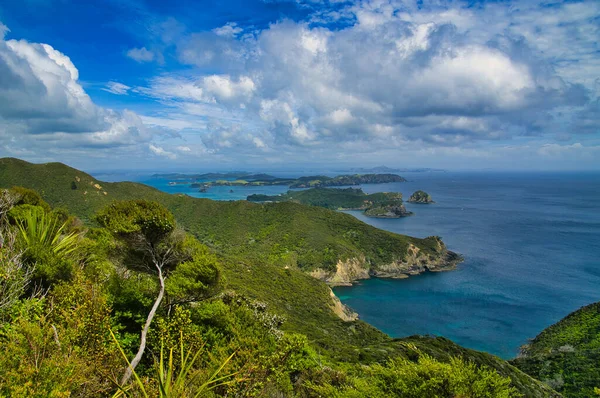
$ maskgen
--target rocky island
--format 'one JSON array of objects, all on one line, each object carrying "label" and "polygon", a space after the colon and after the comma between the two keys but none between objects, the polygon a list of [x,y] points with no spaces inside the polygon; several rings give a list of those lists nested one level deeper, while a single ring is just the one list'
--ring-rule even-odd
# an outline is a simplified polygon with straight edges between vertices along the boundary
[{"label": "rocky island", "polygon": [[350,188],[343,189],[337,188],[311,188],[311,189],[300,191],[289,191],[285,194],[272,196],[259,194],[254,194],[247,197],[247,200],[251,202],[284,202],[289,201],[309,205],[323,207],[334,210],[363,210],[364,214],[371,217],[386,218],[397,218],[412,215],[404,206],[401,193],[391,192],[386,192],[370,194],[363,193],[362,189]]},{"label": "rocky island", "polygon": [[414,192],[409,199],[408,202],[412,203],[423,204],[428,204],[435,203],[427,192],[421,190],[417,190],[419,191]]}]

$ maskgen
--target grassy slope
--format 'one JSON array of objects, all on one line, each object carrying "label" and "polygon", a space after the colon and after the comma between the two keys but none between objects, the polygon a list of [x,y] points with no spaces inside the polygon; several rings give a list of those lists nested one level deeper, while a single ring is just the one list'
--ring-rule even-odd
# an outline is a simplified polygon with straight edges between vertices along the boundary
[{"label": "grassy slope", "polygon": [[[53,206],[64,207],[87,222],[96,211],[114,200],[137,199],[142,198],[163,203],[173,212],[179,223],[217,251],[223,260],[226,287],[269,304],[271,310],[287,318],[283,329],[306,334],[324,356],[351,362],[381,360],[393,353],[402,353],[406,351],[400,340],[395,340],[362,321],[342,322],[330,309],[329,289],[325,284],[310,277],[295,267],[283,268],[282,264],[292,264],[303,253],[310,258],[311,250],[321,252],[325,247],[349,257],[364,250],[376,261],[384,261],[394,255],[402,255],[408,243],[412,242],[424,250],[432,250],[433,241],[412,238],[375,229],[348,215],[317,207],[309,207],[293,203],[261,205],[244,202],[221,202],[191,198],[184,195],[170,195],[141,184],[131,183],[103,183],[82,172],[59,163],[36,165],[12,158],[0,159],[0,187],[22,186],[37,190]],[[443,338],[411,338],[420,348],[442,359],[451,353],[494,367],[502,374],[512,377],[516,386],[527,396],[551,396],[548,390],[507,363],[491,355],[465,349]],[[71,189],[78,176],[77,189]],[[94,188],[93,184],[100,184],[101,189]]]},{"label": "grassy slope", "polygon": [[542,380],[547,380],[567,397],[589,397],[594,396],[593,391],[594,386],[600,388],[600,302],[579,309],[543,331],[524,349],[523,356],[513,361],[515,365],[527,373]]}]

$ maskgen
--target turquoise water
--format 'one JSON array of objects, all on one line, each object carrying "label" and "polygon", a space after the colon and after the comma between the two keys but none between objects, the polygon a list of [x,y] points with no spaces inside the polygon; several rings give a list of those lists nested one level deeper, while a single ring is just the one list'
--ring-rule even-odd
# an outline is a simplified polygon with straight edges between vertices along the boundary
[{"label": "turquoise water", "polygon": [[[358,218],[381,229],[419,237],[439,234],[451,250],[461,253],[466,258],[456,271],[423,275],[403,280],[370,279],[351,287],[339,287],[334,290],[341,300],[359,313],[362,319],[395,337],[422,334],[442,335],[466,347],[489,352],[505,358],[515,357],[519,347],[545,328],[579,307],[600,300],[600,174],[584,173],[402,173],[410,182],[362,186],[365,192],[398,191],[408,195],[419,188],[428,191],[437,203],[432,205],[405,205],[416,215],[401,219],[380,219],[366,218],[359,212],[349,212]],[[253,193],[277,194],[287,191],[287,187],[214,187],[204,194],[183,186],[168,186],[168,180],[136,178],[140,181],[171,193],[182,192],[194,196],[222,200],[240,200]]]}]

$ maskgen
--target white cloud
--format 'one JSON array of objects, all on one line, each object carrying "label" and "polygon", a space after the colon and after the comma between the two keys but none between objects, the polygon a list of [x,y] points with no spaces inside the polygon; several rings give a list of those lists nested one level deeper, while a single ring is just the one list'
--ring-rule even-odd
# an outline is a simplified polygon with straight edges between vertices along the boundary
[{"label": "white cloud", "polygon": [[345,108],[340,108],[342,109],[337,109],[330,113],[327,117],[332,124],[337,125],[343,125],[353,122],[354,118],[349,110]]},{"label": "white cloud", "polygon": [[[128,110],[118,111],[96,106],[79,82],[79,72],[69,57],[47,44],[30,42],[23,40],[0,40],[0,152],[27,154],[29,158],[41,159],[53,153],[85,157],[82,153],[88,153],[89,158],[119,153],[122,148],[128,148],[130,152],[137,153],[137,144],[151,142],[155,136],[171,132],[164,127],[148,127],[136,113]],[[130,87],[111,81],[105,90],[121,94],[126,93]]]},{"label": "white cloud", "polygon": [[106,87],[102,89],[102,90],[118,95],[126,95],[131,88],[131,87],[128,86],[124,84],[117,82],[116,82],[111,81],[106,84]]},{"label": "white cloud", "polygon": [[0,39],[4,39],[5,35],[9,32],[10,32],[10,30],[7,26],[0,22]]},{"label": "white cloud", "polygon": [[255,90],[255,85],[252,79],[246,76],[242,76],[237,79],[237,81],[232,80],[230,76],[226,75],[210,75],[202,79],[202,85],[207,95],[213,97],[208,99],[210,101],[214,99],[225,102],[234,99],[249,99]]},{"label": "white cloud", "polygon": [[158,156],[160,156],[165,157],[169,159],[174,160],[177,158],[177,155],[172,152],[167,151],[162,148],[162,147],[151,144],[149,144],[149,148],[151,152]]},{"label": "white cloud", "polygon": [[231,22],[223,26],[215,29],[213,29],[213,32],[219,36],[228,37],[235,37],[240,34],[244,30],[236,24],[237,23]]},{"label": "white cloud", "polygon": [[143,47],[139,48],[133,48],[127,51],[126,55],[130,58],[138,62],[138,63],[149,62],[155,60],[155,53]]},{"label": "white cloud", "polygon": [[[174,20],[154,33],[154,41],[127,53],[139,62],[157,61],[161,51],[170,51],[185,68],[170,73],[168,67],[142,87],[133,88],[111,81],[104,90],[117,94],[142,95],[157,101],[160,111],[138,118],[96,107],[77,82],[79,73],[67,57],[51,48],[25,43],[7,68],[16,76],[6,81],[26,83],[30,88],[13,95],[18,99],[0,109],[5,128],[46,134],[78,132],[90,145],[139,142],[150,145],[163,156],[205,153],[251,156],[255,153],[269,154],[271,160],[289,155],[304,159],[307,152],[338,160],[358,152],[382,153],[410,148],[436,151],[446,156],[463,156],[457,148],[474,157],[484,153],[477,145],[499,145],[508,141],[562,139],[560,147],[529,148],[537,156],[557,150],[573,154],[579,148],[564,149],[584,136],[597,134],[600,123],[598,71],[600,66],[599,27],[600,3],[591,1],[565,3],[520,1],[483,3],[474,8],[466,2],[395,0],[369,0],[337,3],[334,12],[319,11],[308,17],[306,22],[278,21],[261,30],[231,23],[212,30],[191,33]],[[156,130],[186,132],[186,146],[150,144]],[[36,107],[39,117],[26,119],[14,116],[29,111],[28,103],[44,103]],[[319,1],[309,1],[306,10],[314,10]],[[327,23],[333,20],[341,22],[333,28]],[[4,87],[0,78],[0,101]]]},{"label": "white cloud", "polygon": [[337,31],[289,21],[280,22],[257,34],[255,39],[232,39],[212,45],[206,40],[195,42],[203,34],[195,34],[183,45],[180,55],[183,61],[197,60],[196,64],[222,68],[224,53],[230,53],[228,68],[246,71],[234,78],[229,74],[181,77],[167,87],[150,87],[156,92],[178,91],[177,100],[209,103],[231,112],[245,110],[245,117],[253,123],[261,122],[279,144],[315,145],[333,141],[383,137],[426,142],[441,145],[478,140],[496,140],[526,133],[553,129],[551,111],[562,112],[564,106],[581,106],[587,98],[584,89],[569,83],[556,74],[543,58],[522,56],[524,49],[518,39],[496,33],[482,41],[479,31],[470,31],[469,26],[483,29],[470,10],[454,9],[436,13],[415,11],[419,16],[407,22],[407,16],[397,11],[404,5],[391,2],[364,2],[352,8],[358,23]]}]

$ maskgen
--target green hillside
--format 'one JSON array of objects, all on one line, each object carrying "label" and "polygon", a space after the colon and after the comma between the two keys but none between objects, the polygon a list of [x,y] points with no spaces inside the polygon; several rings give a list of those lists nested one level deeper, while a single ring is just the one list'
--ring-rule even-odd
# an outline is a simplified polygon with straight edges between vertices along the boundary
[{"label": "green hillside", "polygon": [[[285,319],[281,327],[283,331],[305,335],[318,356],[324,360],[352,366],[348,371],[349,376],[366,364],[383,363],[389,358],[414,358],[414,347],[442,361],[450,361],[452,357],[460,357],[479,366],[485,365],[510,378],[514,387],[527,397],[556,396],[554,392],[499,358],[463,348],[443,338],[421,337],[393,339],[362,321],[343,321],[334,311],[335,303],[326,284],[309,276],[305,271],[318,267],[331,267],[339,260],[362,256],[373,266],[403,259],[407,254],[407,248],[412,244],[431,257],[440,256],[437,238],[418,239],[382,231],[361,222],[351,216],[322,208],[290,203],[255,204],[244,201],[232,202],[218,202],[181,195],[170,195],[141,184],[101,182],[84,173],[59,163],[35,165],[18,159],[0,159],[0,187],[21,186],[36,190],[54,207],[64,207],[88,224],[93,226],[92,215],[115,200],[143,199],[160,202],[171,211],[178,223],[209,247],[219,257],[223,275],[223,289],[265,304],[270,312]],[[359,388],[348,381],[344,388]]]},{"label": "green hillside", "polygon": [[522,348],[521,356],[513,361],[513,364],[532,376],[544,381],[567,397],[594,397],[594,388],[600,388],[600,302],[584,307],[570,314],[557,323],[544,330],[527,345]]},{"label": "green hillside", "polygon": [[224,254],[236,256],[243,259],[256,258],[261,261],[282,263],[292,262],[307,271],[316,267],[331,267],[339,261],[364,255],[373,267],[406,257],[408,245],[413,244],[425,253],[437,256],[437,240],[432,238],[419,239],[382,231],[357,220],[351,216],[316,207],[306,207],[296,203],[281,203],[255,204],[244,201],[224,202],[193,198],[186,195],[170,195],[142,184],[128,182],[106,183],[95,179],[89,175],[59,163],[52,163],[36,165],[15,159],[0,159],[0,185],[4,187],[21,186],[38,191],[53,206],[66,208],[86,222],[96,212],[113,201],[141,198],[160,202],[172,211],[180,224],[193,233],[204,243]]}]

